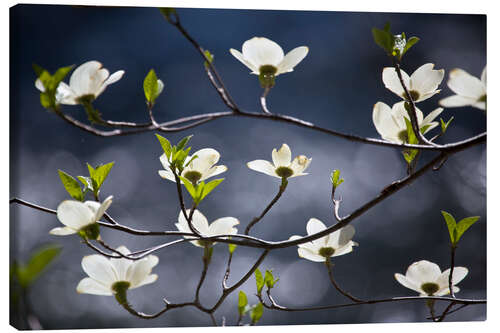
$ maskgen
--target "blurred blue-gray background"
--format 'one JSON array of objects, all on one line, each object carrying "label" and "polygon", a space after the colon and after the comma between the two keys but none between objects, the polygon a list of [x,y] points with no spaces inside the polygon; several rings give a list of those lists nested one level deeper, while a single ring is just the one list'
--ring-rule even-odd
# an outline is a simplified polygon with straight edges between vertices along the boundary
[{"label": "blurred blue-gray background", "polygon": [[[202,60],[189,43],[153,8],[116,8],[39,5],[19,5],[11,8],[11,74],[10,139],[11,195],[52,208],[68,197],[58,177],[57,168],[76,176],[87,174],[85,163],[116,163],[102,190],[102,196],[114,195],[115,200],[108,212],[122,223],[136,228],[156,230],[174,229],[179,209],[174,184],[159,178],[161,148],[153,133],[111,138],[96,137],[71,126],[41,108],[31,66],[34,62],[52,71],[62,66],[98,59],[112,72],[124,68],[125,78],[109,87],[94,103],[107,120],[148,121],[141,82],[151,67],[166,84],[154,111],[159,122],[189,115],[227,110],[205,75]],[[441,94],[418,105],[425,115],[436,108],[438,99],[452,94],[445,84],[450,70],[459,67],[478,77],[486,63],[486,16],[424,14],[178,9],[183,24],[195,38],[215,55],[215,64],[238,104],[245,110],[259,111],[260,89],[257,78],[228,52],[229,48],[241,49],[242,42],[254,36],[265,36],[279,43],[285,51],[306,44],[311,51],[292,73],[278,77],[267,101],[271,111],[298,117],[335,130],[370,137],[379,137],[372,123],[372,106],[379,100],[391,105],[399,98],[384,88],[381,78],[382,68],[391,64],[381,49],[372,41],[371,28],[391,21],[393,30],[422,39],[405,57],[403,67],[409,73],[428,61],[447,71]],[[245,164],[252,159],[270,159],[271,150],[285,142],[291,147],[293,155],[303,154],[313,158],[308,176],[292,179],[282,199],[253,230],[255,236],[271,240],[284,240],[295,234],[303,236],[308,218],[317,217],[328,225],[333,224],[329,177],[331,169],[340,169],[345,180],[338,193],[343,199],[341,214],[347,214],[378,194],[383,187],[405,175],[405,166],[400,152],[390,148],[362,145],[290,125],[262,120],[232,118],[214,121],[183,133],[167,135],[173,142],[191,133],[193,150],[211,146],[222,153],[220,163],[228,166],[224,182],[199,208],[210,221],[230,215],[241,220],[240,230],[267,205],[279,187],[279,180],[249,170]],[[486,298],[486,148],[483,144],[451,157],[439,172],[430,172],[354,221],[357,232],[354,240],[360,244],[351,254],[335,258],[337,282],[359,298],[378,298],[416,294],[394,281],[394,272],[404,273],[412,262],[425,259],[438,263],[443,270],[449,267],[448,233],[440,209],[461,218],[480,214],[481,218],[464,237],[457,251],[457,265],[469,267],[470,273],[460,284],[460,297]],[[11,206],[11,258],[26,260],[32,248],[49,241],[63,244],[62,254],[31,290],[30,299],[33,311],[45,329],[186,326],[210,326],[209,316],[192,308],[176,309],[155,320],[145,321],[130,316],[111,298],[77,294],[74,287],[85,275],[80,266],[81,257],[91,253],[76,237],[52,237],[47,232],[59,224],[55,216],[19,206]],[[347,301],[330,286],[324,265],[298,258],[296,247],[272,252],[260,267],[272,270],[280,279],[273,293],[280,303],[292,307],[334,304]],[[153,312],[161,308],[164,296],[172,302],[190,301],[201,271],[201,249],[185,243],[156,253],[161,262],[153,271],[159,275],[158,282],[130,292],[130,302],[140,311]],[[303,324],[425,321],[428,315],[424,302],[354,307],[332,311],[291,313],[264,311],[261,324]],[[465,139],[486,130],[485,114],[474,108],[445,109],[442,118],[456,117],[441,143]],[[215,248],[207,282],[202,290],[202,302],[209,307],[218,297],[228,248],[220,243]],[[115,246],[124,244],[134,251],[165,241],[160,238],[142,238],[104,230],[103,239]],[[241,277],[259,255],[259,250],[237,248],[230,283]],[[219,323],[223,315],[231,326],[237,319],[237,292],[233,293],[216,313]],[[486,306],[471,306],[449,316],[449,320],[486,320]],[[254,278],[242,286],[252,304],[256,303]],[[87,119],[80,107],[67,106],[64,111],[81,120]],[[421,164],[435,155],[425,152]]]}]

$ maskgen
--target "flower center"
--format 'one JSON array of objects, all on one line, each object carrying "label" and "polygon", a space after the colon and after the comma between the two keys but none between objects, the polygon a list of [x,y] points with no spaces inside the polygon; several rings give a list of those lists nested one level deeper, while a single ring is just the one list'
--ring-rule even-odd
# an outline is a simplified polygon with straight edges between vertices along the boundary
[{"label": "flower center", "polygon": [[[420,96],[419,92],[414,90],[410,90],[409,92],[410,96],[413,101],[417,101]],[[410,100],[405,92],[403,94],[403,98],[407,100]]]},{"label": "flower center", "polygon": [[189,180],[192,184],[195,184],[201,179],[202,175],[200,172],[196,171],[187,171],[184,175],[185,178]]},{"label": "flower center", "polygon": [[334,254],[335,250],[334,248],[330,247],[322,247],[321,249],[320,247],[319,254],[322,256],[326,258],[330,257]]},{"label": "flower center", "polygon": [[282,178],[287,178],[293,175],[293,171],[291,168],[287,167],[280,166],[282,167],[278,167],[275,171],[276,174]]},{"label": "flower center", "polygon": [[421,289],[427,294],[430,296],[431,296],[439,290],[439,285],[435,283],[429,282],[428,283],[424,283],[421,285]]},{"label": "flower center", "polygon": [[485,102],[486,104],[487,99],[487,95],[485,94],[481,96],[478,100],[478,102]]},{"label": "flower center", "polygon": [[92,240],[96,240],[99,236],[99,226],[97,223],[93,223],[88,225],[81,228],[78,233],[82,238]]},{"label": "flower center", "polygon": [[275,66],[271,65],[264,65],[259,68],[259,80],[263,88],[271,88],[274,86],[275,82],[275,74],[277,73],[277,69]]},{"label": "flower center", "polygon": [[401,141],[405,143],[408,142],[408,134],[407,130],[403,130],[398,133],[398,137]]}]

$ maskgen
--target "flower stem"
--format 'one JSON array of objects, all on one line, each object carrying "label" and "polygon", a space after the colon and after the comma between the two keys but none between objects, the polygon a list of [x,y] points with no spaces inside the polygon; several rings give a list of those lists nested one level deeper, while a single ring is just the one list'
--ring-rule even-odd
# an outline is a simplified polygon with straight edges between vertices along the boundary
[{"label": "flower stem", "polygon": [[452,244],[451,247],[451,261],[449,278],[448,280],[450,293],[451,297],[455,298],[455,295],[453,289],[453,278],[452,278],[454,270],[455,262],[455,258],[456,246]]},{"label": "flower stem", "polygon": [[364,301],[353,296],[347,292],[341,289],[340,287],[335,280],[333,274],[333,269],[332,271],[333,264],[330,262],[331,258],[326,258],[325,263],[325,264],[327,268],[329,277],[332,284],[338,292],[339,292],[343,295],[356,303],[362,302]]}]

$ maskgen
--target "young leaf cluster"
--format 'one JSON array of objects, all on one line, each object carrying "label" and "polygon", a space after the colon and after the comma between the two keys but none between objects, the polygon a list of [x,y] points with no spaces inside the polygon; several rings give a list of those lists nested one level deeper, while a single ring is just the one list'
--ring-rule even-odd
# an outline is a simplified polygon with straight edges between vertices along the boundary
[{"label": "young leaf cluster", "polygon": [[392,57],[395,57],[399,60],[401,60],[404,54],[413,46],[419,41],[419,37],[411,37],[407,40],[404,31],[399,35],[394,35],[390,30],[390,24],[391,23],[387,22],[382,30],[377,28],[372,28],[372,32],[375,43],[385,50],[388,55]]},{"label": "young leaf cluster", "polygon": [[33,68],[37,77],[43,85],[44,89],[40,94],[40,102],[42,106],[46,109],[54,109],[57,103],[56,96],[57,89],[60,82],[62,82],[67,75],[72,69],[74,65],[59,68],[52,76],[47,70],[36,64],[32,64]]},{"label": "young leaf cluster", "polygon": [[84,201],[86,195],[89,191],[93,193],[95,199],[97,199],[101,188],[110,171],[114,164],[114,161],[103,165],[100,165],[95,168],[88,163],[87,164],[89,176],[77,176],[77,178],[81,183],[81,184],[73,177],[67,173],[61,170],[58,170],[59,176],[64,187],[70,196],[76,200],[80,201]]},{"label": "young leaf cluster", "polygon": [[451,244],[452,247],[456,247],[463,234],[481,217],[477,216],[467,217],[461,220],[457,223],[454,217],[449,213],[445,211],[441,211],[447,225],[449,233]]}]

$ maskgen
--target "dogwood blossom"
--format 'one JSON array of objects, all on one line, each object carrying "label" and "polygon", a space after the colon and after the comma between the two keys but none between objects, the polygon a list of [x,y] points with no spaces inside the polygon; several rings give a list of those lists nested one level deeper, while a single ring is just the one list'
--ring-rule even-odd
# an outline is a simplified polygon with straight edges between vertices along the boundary
[{"label": "dogwood blossom", "polygon": [[[408,139],[406,123],[404,118],[410,119],[408,112],[404,107],[405,102],[401,101],[393,105],[392,110],[389,106],[382,102],[377,102],[374,106],[372,116],[373,122],[377,131],[383,139],[397,143],[407,143]],[[433,121],[443,110],[443,108],[437,108],[424,118],[422,111],[416,108],[416,112],[418,124],[423,134],[428,132],[440,124],[437,122]]]},{"label": "dogwood blossom", "polygon": [[[108,70],[102,67],[101,63],[97,61],[88,61],[75,69],[70,78],[69,85],[63,82],[60,83],[56,91],[56,99],[58,104],[74,105],[82,103],[83,99],[88,99],[91,101],[95,99],[105,90],[107,86],[120,80],[125,72],[120,70],[110,75]],[[35,86],[44,93],[45,89],[40,79],[36,79]]]},{"label": "dogwood blossom", "polygon": [[[434,64],[430,63],[427,63],[418,68],[410,77],[407,73],[402,70],[401,71],[402,78],[405,85],[414,102],[420,102],[425,100],[440,92],[437,88],[442,81],[444,76],[444,70],[434,70]],[[408,99],[394,67],[387,67],[383,69],[382,77],[385,87],[394,93],[406,100]]]},{"label": "dogwood blossom", "polygon": [[[233,217],[224,217],[216,220],[209,224],[207,219],[199,210],[195,210],[192,217],[192,224],[202,237],[210,237],[224,235],[236,234],[238,230],[234,226],[239,224],[239,220]],[[178,223],[175,224],[179,231],[188,233],[192,232],[182,211],[178,215]],[[210,246],[216,244],[216,242],[212,242],[200,240],[190,241],[194,245],[200,247]],[[191,210],[186,210],[187,215],[189,216]],[[187,239],[194,238],[189,236],[184,236]]]},{"label": "dogwood blossom", "polygon": [[442,107],[451,107],[472,106],[479,109],[484,110],[486,109],[486,99],[487,95],[486,82],[486,65],[482,72],[481,78],[480,80],[461,69],[454,69],[449,73],[448,87],[457,95],[450,96],[440,100],[439,102]]},{"label": "dogwood blossom", "polygon": [[[437,264],[425,260],[421,260],[410,265],[407,270],[405,275],[397,273],[394,274],[396,280],[405,287],[420,293],[420,296],[442,296],[450,293],[449,286],[449,282],[450,268],[442,272]],[[468,273],[468,269],[464,267],[454,267],[452,279],[453,292],[455,293],[461,290],[456,286]]]},{"label": "dogwood blossom", "polygon": [[[325,262],[327,258],[343,255],[352,252],[353,246],[357,246],[358,244],[352,240],[355,233],[355,227],[348,225],[328,235],[310,242],[298,245],[298,251],[299,257],[316,262]],[[311,218],[308,222],[306,228],[308,235],[316,234],[326,229],[326,226],[319,220],[315,218]],[[290,240],[295,240],[303,237],[295,235],[290,237]]]},{"label": "dogwood blossom", "polygon": [[255,160],[247,163],[248,167],[253,170],[264,173],[271,176],[279,178],[291,178],[308,174],[303,172],[307,169],[312,159],[302,155],[296,156],[292,162],[291,157],[291,151],[288,145],[284,143],[279,150],[273,149],[272,156],[273,163],[265,160]]},{"label": "dogwood blossom", "polygon": [[[78,293],[110,296],[128,289],[132,289],[155,282],[158,277],[156,274],[151,274],[152,268],[157,265],[159,261],[158,257],[151,255],[135,261],[124,258],[115,259],[96,254],[87,256],[82,259],[82,268],[88,276],[80,281],[76,289]],[[120,246],[116,250],[125,255],[131,254],[125,246]]]},{"label": "dogwood blossom", "polygon": [[61,223],[65,225],[64,227],[59,227],[53,228],[50,232],[50,234],[62,236],[78,233],[94,238],[98,236],[98,228],[97,221],[101,218],[112,202],[112,196],[109,196],[101,203],[94,201],[89,201],[83,202],[72,200],[65,200],[57,207],[57,217]]},{"label": "dogwood blossom", "polygon": [[308,47],[304,46],[296,47],[285,55],[282,48],[275,42],[269,39],[262,37],[254,37],[243,43],[242,49],[242,53],[234,49],[230,49],[231,54],[251,70],[251,74],[259,75],[262,79],[266,80],[271,87],[274,83],[274,77],[287,72],[292,72],[295,66],[304,59],[308,52]]},{"label": "dogwood blossom", "polygon": [[[225,165],[214,165],[220,160],[220,154],[215,149],[209,148],[204,148],[187,157],[185,160],[184,170],[182,171],[181,176],[189,180],[194,184],[198,182],[222,173],[228,170]],[[159,170],[158,172],[161,178],[176,182],[174,174],[170,168],[170,162],[165,153],[160,156],[160,160],[165,170]],[[193,156],[197,157],[192,160]]]}]

